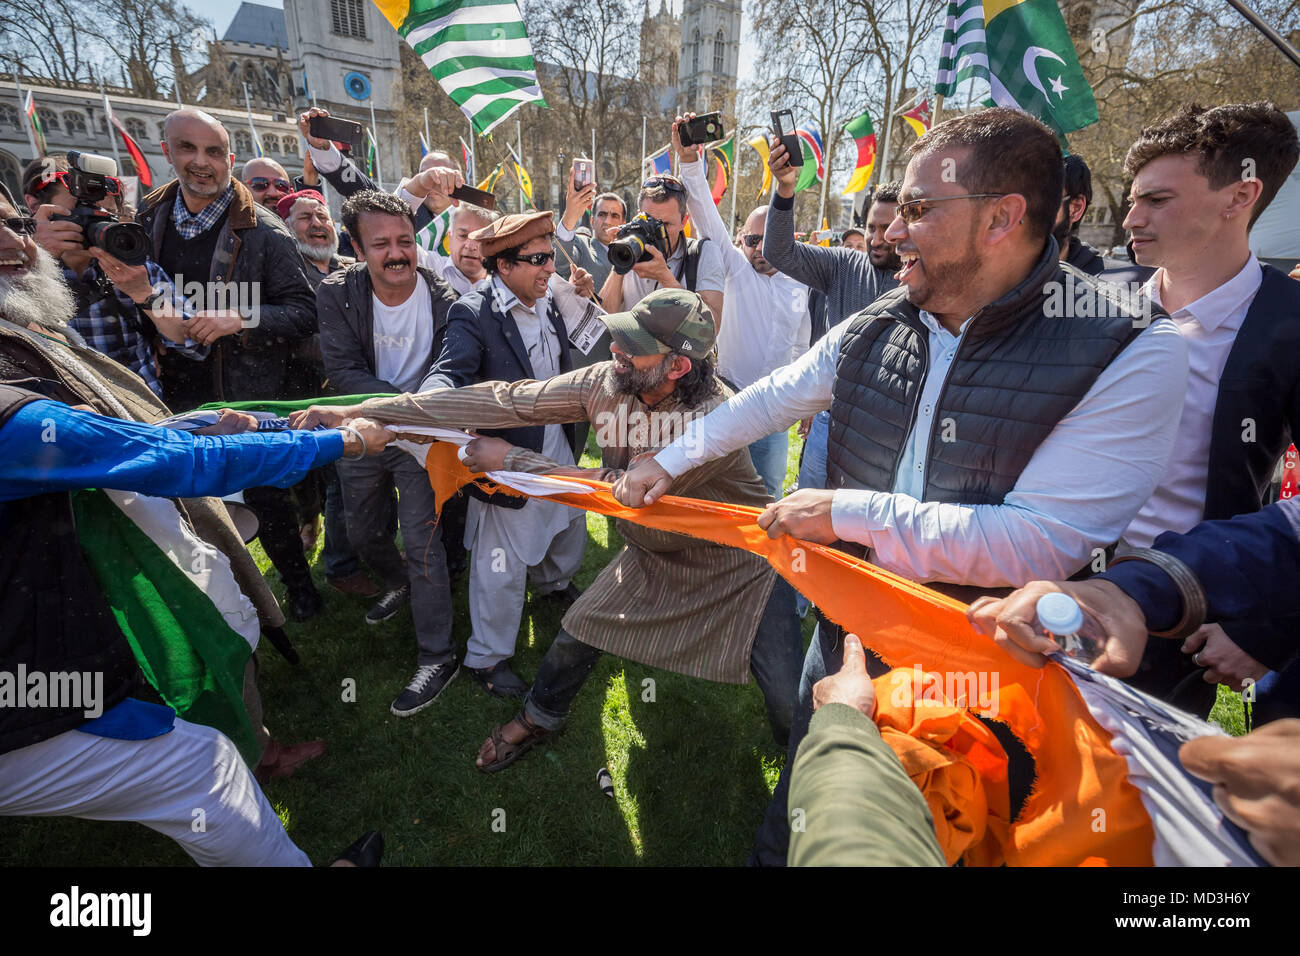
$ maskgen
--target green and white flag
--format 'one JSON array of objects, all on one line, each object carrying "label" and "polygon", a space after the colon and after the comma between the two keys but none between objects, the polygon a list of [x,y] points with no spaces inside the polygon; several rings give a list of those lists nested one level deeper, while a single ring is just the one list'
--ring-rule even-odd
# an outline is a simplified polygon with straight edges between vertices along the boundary
[{"label": "green and white flag", "polygon": [[452,209],[450,206],[447,210],[435,216],[416,236],[416,242],[423,249],[429,252],[435,252],[443,256],[450,256],[449,241]]},{"label": "green and white flag", "polygon": [[953,96],[960,82],[984,78],[990,86],[993,104],[1020,109],[1039,118],[1060,135],[1096,123],[1098,116],[1095,100],[1081,68],[1062,15],[1055,0],[949,0],[935,90],[938,95]]},{"label": "green and white flag", "polygon": [[532,50],[518,6],[513,0],[374,0],[385,17],[418,54],[442,88],[469,119],[477,134],[485,135],[527,101],[545,104],[537,76]]}]

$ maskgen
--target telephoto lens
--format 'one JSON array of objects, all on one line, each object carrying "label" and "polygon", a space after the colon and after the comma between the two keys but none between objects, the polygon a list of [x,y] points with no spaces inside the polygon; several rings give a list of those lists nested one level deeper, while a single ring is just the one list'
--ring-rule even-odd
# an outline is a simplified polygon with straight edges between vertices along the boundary
[{"label": "telephoto lens", "polygon": [[614,271],[621,275],[626,274],[645,253],[645,244],[637,235],[629,235],[612,241],[608,247],[608,257]]},{"label": "telephoto lens", "polygon": [[136,223],[128,222],[104,221],[89,223],[85,231],[85,238],[88,246],[97,246],[127,265],[138,266],[146,262],[150,249],[150,238],[146,228]]}]

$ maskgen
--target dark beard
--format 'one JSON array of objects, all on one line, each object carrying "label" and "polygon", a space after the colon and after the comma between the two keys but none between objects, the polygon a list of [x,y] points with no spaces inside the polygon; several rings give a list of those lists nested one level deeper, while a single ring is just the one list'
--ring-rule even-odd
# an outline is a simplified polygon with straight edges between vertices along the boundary
[{"label": "dark beard", "polygon": [[1066,249],[1068,246],[1071,229],[1068,219],[1064,219],[1059,223],[1054,225],[1052,232],[1053,237],[1056,239],[1059,249]]},{"label": "dark beard", "polygon": [[670,363],[662,358],[660,364],[652,368],[644,370],[634,369],[626,374],[614,373],[615,389],[618,394],[637,395],[658,389],[667,379]]}]

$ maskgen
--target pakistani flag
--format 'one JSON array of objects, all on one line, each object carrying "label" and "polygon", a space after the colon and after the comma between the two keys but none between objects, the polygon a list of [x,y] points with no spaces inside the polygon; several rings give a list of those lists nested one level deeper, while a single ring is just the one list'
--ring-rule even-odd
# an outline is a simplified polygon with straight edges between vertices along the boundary
[{"label": "pakistani flag", "polygon": [[1080,66],[1060,9],[1054,0],[949,0],[935,91],[938,95],[953,96],[959,83],[980,77],[989,83],[994,104],[1019,109],[1036,116],[1060,135],[1098,122],[1096,103]]},{"label": "pakistani flag", "polygon": [[526,101],[546,105],[539,85],[532,50],[518,6],[511,0],[374,0],[385,17],[418,54],[443,89],[468,118],[479,135],[485,135]]}]

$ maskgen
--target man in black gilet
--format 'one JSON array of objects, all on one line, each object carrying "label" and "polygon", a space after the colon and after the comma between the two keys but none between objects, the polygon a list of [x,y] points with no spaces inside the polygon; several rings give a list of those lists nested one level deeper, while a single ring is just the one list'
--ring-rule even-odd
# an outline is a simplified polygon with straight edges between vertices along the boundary
[{"label": "man in black gilet", "polygon": [[[1062,191],[1062,160],[1055,136],[1038,121],[1014,110],[989,109],[941,123],[912,146],[897,215],[886,236],[901,256],[900,286],[833,329],[812,350],[692,424],[686,435],[623,477],[614,491],[624,504],[641,507],[669,490],[673,478],[733,448],[829,407],[828,488],[800,490],[769,506],[758,522],[769,533],[829,544],[964,600],[1031,580],[1044,567],[1069,577],[1105,551],[1152,490],[1168,459],[1186,378],[1186,347],[1170,323],[1061,262],[1051,230]],[[812,683],[842,666],[842,629],[822,619],[806,658],[786,768],[809,725]],[[756,863],[783,863],[788,837],[784,771],[755,850]]]}]

